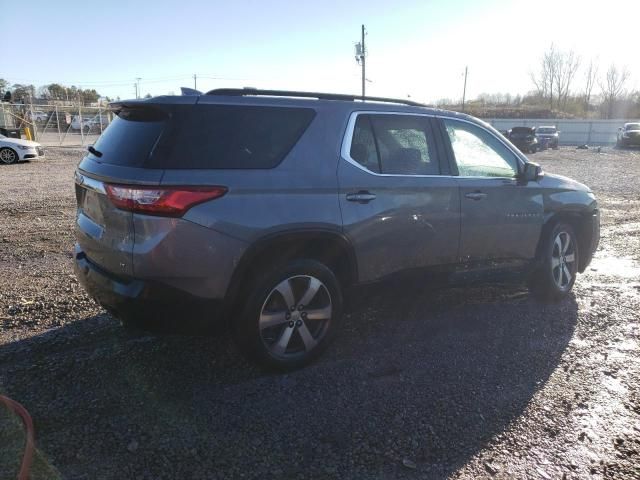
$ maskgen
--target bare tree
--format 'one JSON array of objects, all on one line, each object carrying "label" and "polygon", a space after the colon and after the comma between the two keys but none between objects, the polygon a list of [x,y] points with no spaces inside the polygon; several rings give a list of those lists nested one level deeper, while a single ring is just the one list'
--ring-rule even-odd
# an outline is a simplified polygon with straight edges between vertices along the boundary
[{"label": "bare tree", "polygon": [[587,68],[585,72],[585,85],[584,96],[585,112],[589,111],[590,102],[593,88],[595,84],[598,74],[598,67],[597,60],[595,61],[591,59]]},{"label": "bare tree", "polygon": [[550,107],[553,110],[554,91],[554,87],[556,75],[558,53],[553,43],[548,49],[543,55],[541,59],[539,71],[537,73],[531,72],[530,75],[538,94],[544,99],[548,98]]},{"label": "bare tree", "polygon": [[604,79],[599,82],[603,97],[604,103],[607,109],[607,118],[612,118],[615,102],[625,93],[624,86],[630,74],[626,68],[619,69],[615,64],[611,64],[607,71]]},{"label": "bare tree", "polygon": [[565,107],[570,92],[571,86],[580,63],[580,57],[573,51],[563,51],[556,48],[552,43],[549,48],[542,56],[538,72],[530,74],[539,96],[544,99],[548,100],[550,109],[554,108],[554,98],[558,108]]},{"label": "bare tree", "polygon": [[556,64],[554,71],[555,71],[555,78],[556,90],[558,98],[558,105],[561,109],[566,107],[567,101],[572,83],[580,64],[580,57],[572,50],[564,52],[562,51],[558,51],[555,58]]}]

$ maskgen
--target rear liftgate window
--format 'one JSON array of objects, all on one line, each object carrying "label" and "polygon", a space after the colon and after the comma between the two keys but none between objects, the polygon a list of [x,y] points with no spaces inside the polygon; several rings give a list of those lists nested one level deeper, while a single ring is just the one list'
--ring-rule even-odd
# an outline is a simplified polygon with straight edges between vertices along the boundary
[{"label": "rear liftgate window", "polygon": [[164,128],[168,117],[164,112],[153,108],[125,108],[115,113],[115,118],[94,144],[95,150],[103,154],[99,157],[89,153],[92,158],[99,162],[114,165],[137,167],[143,166]]},{"label": "rear liftgate window", "polygon": [[197,105],[183,112],[177,112],[173,119],[171,130],[164,135],[157,152],[152,156],[151,162],[154,168],[177,169],[268,169],[277,166],[294,146],[310,124],[315,114],[313,109],[297,108],[210,105]]}]

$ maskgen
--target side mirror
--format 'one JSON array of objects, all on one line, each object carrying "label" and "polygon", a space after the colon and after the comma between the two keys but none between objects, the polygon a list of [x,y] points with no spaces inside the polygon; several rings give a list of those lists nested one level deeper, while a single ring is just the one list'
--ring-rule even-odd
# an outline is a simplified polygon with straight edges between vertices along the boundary
[{"label": "side mirror", "polygon": [[541,166],[539,164],[532,162],[528,162],[524,164],[524,168],[520,177],[523,183],[527,183],[532,181],[536,181],[543,177],[544,173]]}]

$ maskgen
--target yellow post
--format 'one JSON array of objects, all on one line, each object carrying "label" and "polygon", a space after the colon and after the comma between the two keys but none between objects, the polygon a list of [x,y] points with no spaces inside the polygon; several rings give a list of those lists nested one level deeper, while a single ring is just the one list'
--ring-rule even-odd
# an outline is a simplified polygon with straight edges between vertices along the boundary
[{"label": "yellow post", "polygon": [[29,127],[26,127],[24,130],[26,139],[30,141],[32,140],[32,138],[31,131]]}]

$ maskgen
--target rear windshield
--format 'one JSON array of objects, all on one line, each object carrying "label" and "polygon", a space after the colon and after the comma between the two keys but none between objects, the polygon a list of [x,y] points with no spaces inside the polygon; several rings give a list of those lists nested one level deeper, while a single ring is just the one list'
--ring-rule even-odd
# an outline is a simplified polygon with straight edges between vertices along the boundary
[{"label": "rear windshield", "polygon": [[104,155],[96,160],[106,163],[164,169],[271,169],[280,163],[297,142],[309,125],[315,114],[315,110],[306,108],[211,105],[173,106],[169,118],[152,117],[143,119],[139,112],[135,116],[121,111],[117,118],[106,130],[93,147]]},{"label": "rear windshield", "polygon": [[148,109],[124,109],[117,113],[114,119],[94,144],[94,149],[103,154],[101,157],[89,156],[103,163],[125,166],[143,166],[164,128],[167,120],[167,116],[158,110]]},{"label": "rear windshield", "polygon": [[556,129],[552,127],[541,127],[537,129],[536,128],[536,132],[542,134],[552,134],[556,133]]},{"label": "rear windshield", "polygon": [[635,123],[631,124],[627,124],[626,129],[627,130],[640,130],[640,123]]},{"label": "rear windshield", "polygon": [[530,127],[513,127],[511,130],[512,133],[519,134],[531,134],[533,133],[533,129]]}]

